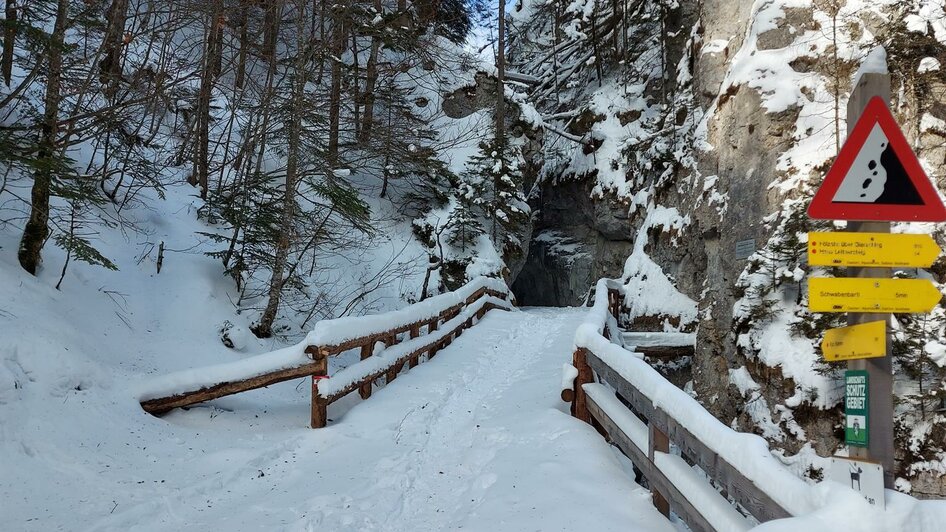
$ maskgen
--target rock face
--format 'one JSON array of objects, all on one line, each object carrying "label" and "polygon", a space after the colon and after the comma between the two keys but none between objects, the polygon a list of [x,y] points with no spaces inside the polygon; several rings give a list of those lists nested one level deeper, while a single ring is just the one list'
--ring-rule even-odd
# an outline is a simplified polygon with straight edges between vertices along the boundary
[{"label": "rock face", "polygon": [[619,276],[633,243],[632,229],[626,206],[618,202],[592,199],[591,180],[568,180],[553,186],[542,187],[540,197],[533,199],[533,209],[536,213],[534,234],[525,265],[512,287],[519,301],[526,305],[559,306],[572,306],[582,304],[596,281],[603,276]]}]

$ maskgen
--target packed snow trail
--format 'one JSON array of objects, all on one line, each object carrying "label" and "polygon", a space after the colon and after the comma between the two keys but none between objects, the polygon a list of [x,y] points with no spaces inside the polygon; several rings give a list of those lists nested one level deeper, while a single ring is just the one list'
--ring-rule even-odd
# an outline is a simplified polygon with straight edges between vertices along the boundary
[{"label": "packed snow trail", "polygon": [[[14,411],[8,425],[23,423],[8,449],[1,512],[7,525],[18,530],[325,530],[332,531],[539,530],[673,530],[673,526],[650,505],[650,494],[635,484],[628,465],[591,427],[570,417],[558,396],[562,363],[570,359],[574,331],[584,310],[531,309],[519,312],[493,311],[430,361],[407,372],[362,403],[355,394],[329,407],[330,426],[317,430],[306,429],[308,380],[291,381],[156,418],[140,412],[126,387],[116,386],[97,395],[49,406],[60,414],[20,420]],[[65,423],[72,429],[57,432],[54,427]]]}]

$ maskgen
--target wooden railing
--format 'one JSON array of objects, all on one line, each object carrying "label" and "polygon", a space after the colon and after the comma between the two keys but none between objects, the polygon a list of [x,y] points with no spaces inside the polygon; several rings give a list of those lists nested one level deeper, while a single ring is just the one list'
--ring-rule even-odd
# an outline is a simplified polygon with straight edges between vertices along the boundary
[{"label": "wooden railing", "polygon": [[[806,510],[808,486],[775,460],[760,437],[735,432],[714,418],[688,394],[676,388],[642,360],[641,356],[609,341],[610,320],[619,316],[623,298],[620,284],[609,280],[598,282],[595,304],[576,335],[576,350],[573,356],[573,368],[567,368],[566,376],[576,376],[568,389],[563,381],[562,399],[571,402],[571,415],[591,424],[629,458],[651,489],[654,505],[667,516],[672,510],[693,530],[746,530],[756,523],[795,515]],[[751,454],[751,478],[742,472],[743,463],[736,463],[740,449],[725,450],[733,444],[744,447],[743,454]],[[763,480],[776,489],[764,489]],[[704,475],[694,472],[692,466],[699,467]],[[644,391],[634,381],[646,386]],[[671,404],[675,414],[666,409]]]},{"label": "wooden railing", "polygon": [[[463,301],[443,309],[434,317],[400,325],[382,332],[372,332],[336,345],[308,346],[306,351],[319,367],[319,371],[313,374],[312,393],[311,428],[325,427],[327,406],[357,389],[362,399],[370,398],[374,384],[384,377],[386,384],[392,383],[406,365],[410,368],[417,366],[422,356],[426,355],[428,360],[462,334],[464,330],[474,326],[491,309],[511,310],[511,294],[507,288],[483,287],[477,289]],[[353,348],[360,348],[361,362],[347,368],[341,374],[322,380],[328,374],[328,358]],[[378,342],[384,343],[386,355],[392,348],[401,347],[395,357],[387,356],[383,364],[371,363],[375,347]],[[339,383],[332,382],[339,379],[345,379]]]},{"label": "wooden railing", "polygon": [[[171,410],[301,377],[311,376],[311,428],[325,427],[327,406],[357,389],[364,400],[371,396],[373,385],[383,377],[386,383],[391,383],[406,366],[414,368],[425,354],[428,360],[481,319],[491,309],[513,309],[514,299],[505,283],[497,279],[478,278],[454,292],[440,295],[400,310],[378,315],[323,320],[317,324],[304,342],[281,350],[229,363],[166,375],[146,383],[139,395],[142,408],[151,414],[161,414]],[[360,361],[329,376],[329,359],[352,349],[360,349]],[[380,342],[384,347],[377,357],[376,345]]]}]

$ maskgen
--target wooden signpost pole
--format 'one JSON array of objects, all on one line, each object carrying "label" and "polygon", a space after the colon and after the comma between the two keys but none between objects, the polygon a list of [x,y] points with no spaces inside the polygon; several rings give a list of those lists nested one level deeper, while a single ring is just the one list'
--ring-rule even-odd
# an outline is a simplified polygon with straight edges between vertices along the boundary
[{"label": "wooden signpost pole", "polygon": [[[885,488],[894,489],[894,451],[893,428],[892,373],[892,339],[889,327],[891,314],[851,313],[847,317],[848,324],[853,325],[880,320],[888,324],[886,342],[888,356],[848,361],[848,370],[866,370],[868,374],[868,411],[869,415],[868,448],[850,447],[850,456],[880,463],[883,467]],[[871,97],[880,96],[889,106],[890,98],[890,74],[864,73],[856,81],[848,103],[847,112],[848,135],[857,122]],[[891,222],[848,222],[848,231],[857,232],[890,233]],[[890,277],[891,270],[882,268],[849,268],[849,277],[873,278]]]}]

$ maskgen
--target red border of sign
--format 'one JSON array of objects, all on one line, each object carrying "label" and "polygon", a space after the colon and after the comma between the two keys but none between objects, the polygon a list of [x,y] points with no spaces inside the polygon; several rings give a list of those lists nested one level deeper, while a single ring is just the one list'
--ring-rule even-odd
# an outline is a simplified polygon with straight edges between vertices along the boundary
[{"label": "red border of sign", "polygon": [[[868,103],[863,113],[843,145],[834,163],[826,175],[823,183],[814,196],[808,209],[808,216],[815,219],[829,219],[875,221],[922,221],[935,222],[946,221],[946,209],[936,189],[924,171],[883,99],[875,96]],[[913,184],[924,204],[914,205],[836,203],[832,201],[844,178],[873,128],[874,124],[879,124]]]}]

